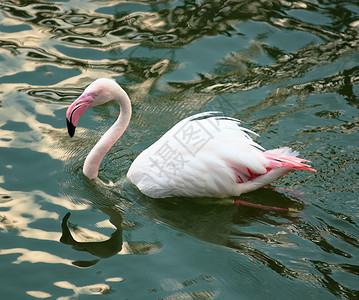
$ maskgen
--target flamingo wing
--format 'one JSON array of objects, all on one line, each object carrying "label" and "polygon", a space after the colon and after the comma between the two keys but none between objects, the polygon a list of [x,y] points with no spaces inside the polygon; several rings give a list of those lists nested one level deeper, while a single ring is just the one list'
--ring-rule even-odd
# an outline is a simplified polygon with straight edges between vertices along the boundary
[{"label": "flamingo wing", "polygon": [[202,197],[227,197],[233,195],[238,195],[242,193],[239,185],[253,180],[259,176],[268,172],[268,161],[263,154],[263,148],[251,139],[250,134],[257,134],[240,126],[240,121],[235,119],[222,117],[214,112],[196,114],[179,122],[156,142],[138,156],[129,169],[127,176],[143,193],[151,197],[160,198],[175,196]]}]

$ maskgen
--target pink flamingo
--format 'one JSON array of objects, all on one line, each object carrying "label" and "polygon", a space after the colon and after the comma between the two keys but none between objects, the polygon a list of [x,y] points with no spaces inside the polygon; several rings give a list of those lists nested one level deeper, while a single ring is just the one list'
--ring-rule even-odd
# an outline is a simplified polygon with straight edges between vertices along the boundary
[{"label": "pink flamingo", "polygon": [[[152,145],[141,153],[133,162],[127,174],[131,182],[136,185],[143,194],[155,198],[162,198],[175,196],[196,197],[213,197],[220,198],[235,196],[261,188],[294,169],[314,171],[305,159],[297,158],[298,152],[286,147],[266,151],[251,138],[248,134],[258,135],[252,131],[239,126],[240,121],[235,119],[221,116],[215,112],[206,112],[189,117],[179,122]],[[69,136],[73,136],[80,117],[87,108],[103,104],[111,100],[116,100],[120,106],[120,114],[116,121],[100,139],[86,158],[83,168],[84,175],[91,179],[97,178],[100,164],[106,154],[127,128],[131,117],[131,102],[125,91],[114,80],[102,78],[92,82],[67,110],[66,114]]]}]

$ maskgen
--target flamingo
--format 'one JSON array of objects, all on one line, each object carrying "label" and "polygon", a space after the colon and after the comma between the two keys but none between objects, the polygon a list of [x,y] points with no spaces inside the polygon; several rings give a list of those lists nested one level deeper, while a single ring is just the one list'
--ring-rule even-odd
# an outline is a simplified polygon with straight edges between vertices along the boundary
[{"label": "flamingo", "polygon": [[[293,170],[302,170],[317,171],[307,164],[308,160],[297,157],[298,153],[287,146],[267,151],[253,140],[250,135],[258,136],[255,132],[240,126],[240,121],[236,119],[222,116],[217,112],[206,112],[194,115],[184,119],[175,125],[157,141],[144,151],[134,160],[127,173],[127,178],[144,194],[153,198],[163,198],[176,196],[193,197],[207,197],[222,198],[240,195],[263,187],[287,173]],[[69,136],[73,137],[80,117],[87,108],[97,106],[112,100],[117,101],[120,106],[120,113],[118,118],[112,126],[107,130],[90,152],[83,165],[83,174],[90,179],[98,179],[98,171],[102,160],[113,145],[121,136],[128,126],[131,118],[131,102],[126,92],[113,79],[101,78],[91,83],[83,92],[69,107],[66,112],[67,125]]]}]

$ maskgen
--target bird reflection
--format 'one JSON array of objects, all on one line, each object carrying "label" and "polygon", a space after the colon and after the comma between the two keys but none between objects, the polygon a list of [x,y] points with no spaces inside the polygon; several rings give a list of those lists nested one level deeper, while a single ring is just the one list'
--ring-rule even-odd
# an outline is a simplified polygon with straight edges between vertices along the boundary
[{"label": "bird reflection", "polygon": [[[286,227],[296,223],[301,222],[303,215],[301,211],[304,207],[303,203],[298,199],[291,195],[290,196],[271,188],[266,188],[250,193],[241,195],[240,199],[250,205],[238,205],[234,204],[235,199],[225,199],[221,202],[216,199],[188,199],[184,198],[152,199],[149,201],[141,198],[137,198],[138,203],[145,207],[145,213],[147,217],[153,220],[158,220],[180,231],[207,242],[220,245],[228,246],[237,250],[242,251],[240,246],[233,247],[231,240],[245,242],[249,236],[255,240],[268,240],[270,233],[266,232],[267,228],[266,224],[277,227],[280,230],[285,230]],[[246,232],[246,228],[248,228],[254,223],[263,224],[263,232],[251,233]],[[276,239],[278,237],[274,236],[270,238]]]},{"label": "bird reflection", "polygon": [[[116,255],[140,254],[142,255],[154,253],[162,248],[162,244],[157,241],[151,242],[126,240],[123,239],[123,231],[133,229],[137,224],[132,222],[123,221],[123,214],[127,212],[131,206],[131,201],[121,195],[126,193],[126,188],[121,189],[122,193],[117,193],[115,189],[97,185],[92,181],[88,180],[78,181],[83,183],[84,188],[77,190],[76,197],[72,199],[75,202],[82,202],[82,199],[86,199],[86,203],[90,202],[93,209],[101,212],[109,218],[109,221],[116,229],[107,240],[98,241],[98,237],[90,234],[87,241],[81,242],[76,240],[71,232],[71,224],[69,220],[71,213],[69,212],[63,217],[61,226],[62,230],[62,235],[60,239],[61,243],[72,246],[72,248],[78,251],[84,251],[96,256],[96,259],[90,260],[73,261],[72,264],[81,267],[90,267],[96,264],[102,259],[106,259]],[[63,187],[73,190],[72,180],[69,185],[65,184]],[[82,175],[77,174],[83,179]]]},{"label": "bird reflection", "polygon": [[[61,226],[62,228],[62,235],[59,241],[65,244],[72,245],[73,249],[80,251],[85,251],[90,253],[101,258],[108,258],[119,253],[122,249],[123,242],[122,237],[122,228],[121,226],[122,218],[120,214],[115,214],[111,219],[110,217],[110,222],[116,227],[116,231],[112,233],[110,238],[108,240],[95,242],[79,242],[74,239],[68,227],[67,223],[70,216],[70,212],[68,212],[63,218]],[[88,261],[76,261],[72,264],[82,267],[88,267],[93,265],[97,263],[99,259]]]},{"label": "bird reflection", "polygon": [[[249,205],[234,205],[235,198],[218,201],[218,199],[189,199],[183,198],[151,199],[143,195],[132,185],[127,181],[113,187],[97,185],[91,181],[86,180],[77,173],[82,180],[75,181],[84,184],[84,189],[76,189],[76,199],[87,199],[93,208],[102,212],[109,217],[109,220],[116,228],[108,240],[100,241],[96,240],[83,242],[75,240],[69,228],[70,212],[64,216],[62,222],[62,235],[60,241],[78,251],[85,251],[95,256],[94,260],[72,262],[72,264],[81,267],[89,267],[94,265],[102,259],[108,258],[118,254],[147,254],[155,252],[162,248],[161,242],[123,241],[123,223],[124,214],[130,217],[141,215],[145,217],[140,223],[149,221],[164,224],[171,227],[175,230],[212,244],[221,245],[260,261],[269,266],[277,266],[276,260],[266,256],[253,246],[258,242],[268,242],[284,246],[289,243],[283,234],[294,225],[303,221],[303,214],[299,212],[304,208],[303,203],[294,195],[295,191],[279,190],[271,188],[265,188],[240,196],[242,203],[249,203]],[[256,233],[250,230],[252,223],[260,227]],[[70,184],[64,186],[73,191],[73,179]],[[279,230],[273,230],[274,226]],[[291,270],[285,270],[287,274]]]},{"label": "bird reflection", "polygon": [[151,201],[144,201],[139,204],[146,206],[146,214],[149,218],[160,221],[180,231],[205,242],[226,247],[262,263],[283,276],[296,276],[292,270],[284,265],[281,261],[263,252],[257,245],[270,243],[282,247],[293,247],[291,241],[287,239],[286,233],[291,231],[292,227],[303,222],[303,212],[304,204],[288,190],[284,191],[271,188],[263,188],[251,193],[241,195],[241,200],[250,205],[233,205],[234,199],[221,204],[210,199],[200,199],[196,202],[184,198],[162,199],[151,199]]},{"label": "bird reflection", "polygon": [[143,241],[131,241],[124,242],[123,239],[122,216],[120,212],[112,206],[105,208],[104,206],[101,210],[110,217],[109,221],[116,227],[116,229],[108,240],[101,241],[83,242],[76,241],[72,235],[68,225],[68,221],[71,214],[69,211],[63,218],[61,226],[62,228],[62,235],[59,241],[64,244],[71,245],[74,250],[81,251],[85,251],[93,255],[98,257],[98,259],[90,260],[73,261],[72,264],[81,267],[90,267],[101,261],[99,260],[109,258],[117,254],[150,254],[162,248],[162,244],[158,242],[150,243]]}]

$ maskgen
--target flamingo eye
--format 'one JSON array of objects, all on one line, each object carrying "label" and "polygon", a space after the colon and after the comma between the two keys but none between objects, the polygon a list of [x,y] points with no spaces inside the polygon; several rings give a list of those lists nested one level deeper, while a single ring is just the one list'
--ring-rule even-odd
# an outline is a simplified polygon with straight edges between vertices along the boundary
[{"label": "flamingo eye", "polygon": [[99,92],[97,91],[95,91],[94,94],[94,96],[98,96]]}]

